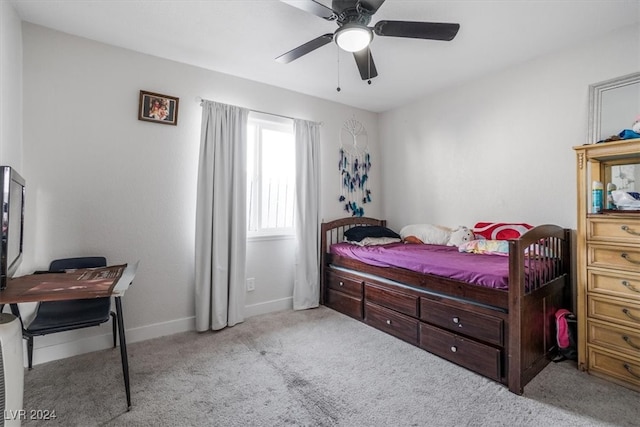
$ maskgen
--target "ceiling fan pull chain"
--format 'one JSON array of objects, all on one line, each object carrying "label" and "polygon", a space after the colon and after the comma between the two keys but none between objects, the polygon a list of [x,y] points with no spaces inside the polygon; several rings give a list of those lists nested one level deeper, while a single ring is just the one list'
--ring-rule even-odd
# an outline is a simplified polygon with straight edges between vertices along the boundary
[{"label": "ceiling fan pull chain", "polygon": [[336,49],[337,55],[337,78],[338,84],[336,89],[338,93],[339,92],[341,91],[340,82],[340,49],[338,48]]},{"label": "ceiling fan pull chain", "polygon": [[368,84],[371,85],[371,60],[372,56],[371,53],[371,49],[367,47],[368,59]]}]

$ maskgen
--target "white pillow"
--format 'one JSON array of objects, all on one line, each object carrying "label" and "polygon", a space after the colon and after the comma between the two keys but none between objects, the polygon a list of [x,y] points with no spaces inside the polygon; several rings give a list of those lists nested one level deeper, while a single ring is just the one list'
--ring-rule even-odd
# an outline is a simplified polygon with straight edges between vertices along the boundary
[{"label": "white pillow", "polygon": [[474,234],[468,227],[460,226],[454,229],[442,226],[429,224],[413,224],[405,226],[401,229],[400,234],[401,238],[405,240],[409,237],[415,237],[423,243],[428,244],[454,246],[458,246],[463,243],[474,239]]},{"label": "white pillow", "polygon": [[347,241],[348,243],[360,246],[369,246],[382,245],[392,243],[396,243],[401,242],[401,238],[385,237],[366,237],[359,241]]}]

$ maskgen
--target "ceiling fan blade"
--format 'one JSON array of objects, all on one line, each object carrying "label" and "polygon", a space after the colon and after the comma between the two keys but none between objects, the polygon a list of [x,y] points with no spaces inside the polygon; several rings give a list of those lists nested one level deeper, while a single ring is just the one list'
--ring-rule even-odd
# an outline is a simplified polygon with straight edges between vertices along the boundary
[{"label": "ceiling fan blade", "polygon": [[386,0],[360,0],[360,2],[361,6],[372,14],[376,13],[377,11],[382,5],[385,1]]},{"label": "ceiling fan blade", "polygon": [[328,33],[312,40],[302,45],[297,47],[286,53],[276,58],[276,62],[277,61],[281,63],[288,63],[305,55],[329,43],[333,40],[333,34]]},{"label": "ceiling fan blade", "polygon": [[316,1],[312,0],[281,0],[282,2],[290,5],[299,9],[317,16],[330,21],[337,19],[337,14],[331,9]]},{"label": "ceiling fan blade", "polygon": [[369,47],[353,53],[355,60],[361,76],[362,80],[368,80],[373,78],[378,75],[371,53],[370,48]]},{"label": "ceiling fan blade", "polygon": [[387,36],[413,38],[447,41],[451,41],[456,35],[460,27],[458,23],[437,23],[423,22],[401,21],[390,21],[384,20],[376,23],[374,29],[375,34],[379,36]]}]

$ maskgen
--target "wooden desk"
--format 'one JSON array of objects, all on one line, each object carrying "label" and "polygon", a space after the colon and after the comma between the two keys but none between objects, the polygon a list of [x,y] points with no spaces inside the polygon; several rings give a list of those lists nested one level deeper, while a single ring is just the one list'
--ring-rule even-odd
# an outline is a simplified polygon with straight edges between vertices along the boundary
[{"label": "wooden desk", "polygon": [[65,273],[56,273],[34,274],[8,279],[6,288],[0,291],[0,304],[13,304],[31,302],[56,301],[108,297],[113,296],[115,301],[120,348],[128,410],[131,410],[131,403],[128,362],[121,298],[133,280],[139,263],[110,266],[101,268],[73,270]]}]

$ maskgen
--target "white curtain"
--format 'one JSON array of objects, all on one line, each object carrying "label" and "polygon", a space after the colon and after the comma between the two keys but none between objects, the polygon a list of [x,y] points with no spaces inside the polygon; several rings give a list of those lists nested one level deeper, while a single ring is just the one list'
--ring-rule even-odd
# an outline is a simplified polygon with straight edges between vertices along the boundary
[{"label": "white curtain", "polygon": [[195,264],[196,296],[196,327],[197,331],[216,330],[244,321],[246,246],[246,176],[247,124],[248,110],[210,101],[203,101],[201,137],[197,192]]},{"label": "white curtain", "polygon": [[319,193],[320,179],[319,124],[307,121],[296,119],[294,123],[296,155],[296,208],[295,212],[296,234],[296,260],[293,299],[293,310],[299,310],[318,307],[319,303],[320,282],[319,271],[320,254],[319,243]]}]

